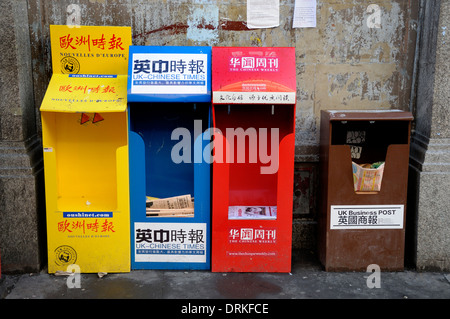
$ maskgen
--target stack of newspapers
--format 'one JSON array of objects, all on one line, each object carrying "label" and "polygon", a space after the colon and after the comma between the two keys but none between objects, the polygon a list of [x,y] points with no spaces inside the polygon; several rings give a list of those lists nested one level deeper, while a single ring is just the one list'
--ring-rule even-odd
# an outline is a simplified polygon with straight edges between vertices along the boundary
[{"label": "stack of newspapers", "polygon": [[228,206],[228,220],[235,219],[277,219],[277,206]]},{"label": "stack of newspapers", "polygon": [[189,195],[182,195],[173,197],[165,198],[159,198],[147,197],[146,202],[146,217],[194,217],[194,198]]}]

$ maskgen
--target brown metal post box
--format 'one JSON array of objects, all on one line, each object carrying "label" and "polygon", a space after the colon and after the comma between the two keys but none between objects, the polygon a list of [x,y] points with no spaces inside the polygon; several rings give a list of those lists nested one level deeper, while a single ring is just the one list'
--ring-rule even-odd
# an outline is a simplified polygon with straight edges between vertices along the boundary
[{"label": "brown metal post box", "polygon": [[382,271],[396,271],[404,269],[405,216],[406,212],[407,186],[411,122],[413,118],[412,113],[396,110],[376,110],[358,111],[321,111],[320,144],[320,163],[321,195],[319,218],[319,257],[326,271],[365,271],[370,264],[377,264]]}]

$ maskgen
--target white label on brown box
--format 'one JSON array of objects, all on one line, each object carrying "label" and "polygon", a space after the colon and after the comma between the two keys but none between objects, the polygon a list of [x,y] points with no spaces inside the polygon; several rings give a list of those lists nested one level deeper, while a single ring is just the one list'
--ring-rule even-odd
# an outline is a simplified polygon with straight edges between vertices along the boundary
[{"label": "white label on brown box", "polygon": [[404,211],[404,205],[332,205],[330,213],[330,229],[403,229]]}]

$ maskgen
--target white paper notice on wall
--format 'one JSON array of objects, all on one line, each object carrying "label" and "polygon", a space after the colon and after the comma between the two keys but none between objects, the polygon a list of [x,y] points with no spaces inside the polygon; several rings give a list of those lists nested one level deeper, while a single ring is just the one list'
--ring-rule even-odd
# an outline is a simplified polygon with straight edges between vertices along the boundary
[{"label": "white paper notice on wall", "polygon": [[279,0],[247,0],[247,27],[251,29],[260,28],[268,28],[275,27],[279,26]]},{"label": "white paper notice on wall", "polygon": [[294,13],[293,24],[293,28],[316,28],[316,0],[295,0]]}]

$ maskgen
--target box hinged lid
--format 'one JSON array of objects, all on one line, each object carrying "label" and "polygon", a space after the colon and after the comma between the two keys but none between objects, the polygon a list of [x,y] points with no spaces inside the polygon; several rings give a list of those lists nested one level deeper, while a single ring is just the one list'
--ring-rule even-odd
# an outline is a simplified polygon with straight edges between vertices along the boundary
[{"label": "box hinged lid", "polygon": [[127,75],[80,75],[58,74],[53,74],[40,108],[41,111],[65,112],[124,112],[127,107],[127,96],[126,91]]},{"label": "box hinged lid", "polygon": [[171,102],[175,101],[188,102],[211,102],[211,47],[167,46],[130,46],[130,53],[128,87],[128,102]]},{"label": "box hinged lid", "polygon": [[131,27],[83,26],[51,25],[50,30],[53,74],[40,108],[41,111],[64,112],[125,112],[127,105],[127,96],[126,92],[128,59],[128,47],[132,44],[131,33]]},{"label": "box hinged lid", "polygon": [[296,77],[295,48],[285,47],[269,47],[265,48],[257,47],[213,47],[213,103],[218,104],[296,104]]}]

